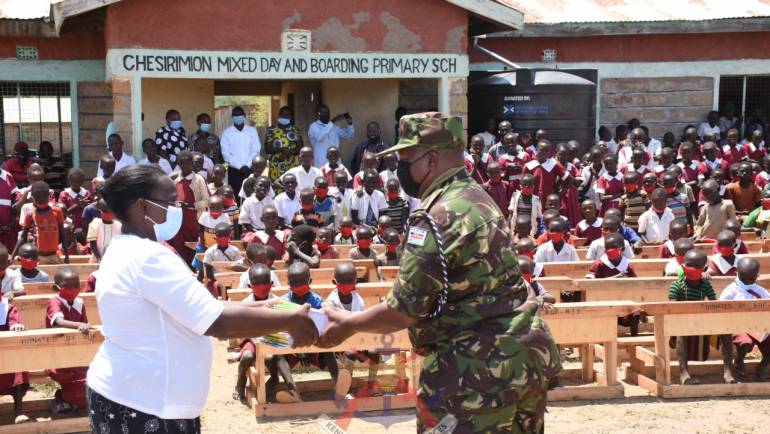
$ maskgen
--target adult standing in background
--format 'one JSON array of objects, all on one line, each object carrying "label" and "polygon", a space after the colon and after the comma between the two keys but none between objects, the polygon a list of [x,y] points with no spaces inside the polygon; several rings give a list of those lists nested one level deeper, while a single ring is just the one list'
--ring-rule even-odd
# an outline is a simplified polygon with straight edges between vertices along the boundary
[{"label": "adult standing in background", "polygon": [[174,109],[167,110],[166,117],[165,117],[167,125],[161,127],[156,131],[155,142],[158,149],[158,153],[165,158],[171,163],[172,167],[176,167],[176,158],[179,153],[188,149],[187,138],[182,123],[180,113]]},{"label": "adult standing in background", "polygon": [[266,134],[265,152],[268,156],[269,162],[269,176],[272,182],[276,182],[282,175],[291,169],[300,165],[299,152],[303,146],[303,142],[301,134],[299,130],[293,122],[293,115],[288,105],[280,108],[276,125],[268,127]]},{"label": "adult standing in background", "polygon": [[[202,152],[216,164],[222,164],[224,161],[221,154],[220,147],[219,137],[210,131],[212,125],[210,115],[206,113],[201,113],[196,118],[196,122],[198,126],[198,130],[190,136],[189,141],[192,151]],[[200,149],[196,149],[195,142],[200,137],[204,138],[208,145],[208,149],[205,151]]]},{"label": "adult standing in background", "polygon": [[[350,169],[352,174],[356,174],[361,170],[361,166],[364,155],[368,152],[374,154],[382,152],[389,147],[382,141],[381,134],[381,128],[377,122],[369,122],[366,127],[367,140],[357,145],[352,159]],[[377,170],[379,172],[385,169],[384,164],[380,158]]]},{"label": "adult standing in background", "polygon": [[[124,143],[121,136],[117,134],[112,134],[108,139],[109,154],[115,159],[115,168],[113,174],[128,166],[137,164],[135,158],[123,152]],[[97,170],[97,177],[103,177],[103,170],[100,164]]]},{"label": "adult standing in background", "polygon": [[238,196],[243,182],[247,176],[251,173],[250,165],[253,157],[259,154],[261,150],[261,145],[258,133],[256,128],[246,123],[245,111],[239,106],[235,106],[232,111],[232,118],[233,124],[224,131],[220,141],[222,154],[225,161],[228,165],[228,183]]},{"label": "adult standing in background", "polygon": [[[351,140],[355,134],[355,130],[352,118],[348,113],[340,114],[330,120],[330,111],[327,105],[320,105],[317,113],[318,119],[310,125],[308,133],[309,140],[314,152],[314,166],[319,168],[326,163],[327,153],[328,148],[332,146],[339,148],[339,139]],[[336,123],[346,120],[346,125],[341,128]]]},{"label": "adult standing in background", "polygon": [[487,153],[492,146],[497,142],[497,122],[494,117],[487,120],[486,130],[478,134],[482,139],[484,143],[483,153]]}]

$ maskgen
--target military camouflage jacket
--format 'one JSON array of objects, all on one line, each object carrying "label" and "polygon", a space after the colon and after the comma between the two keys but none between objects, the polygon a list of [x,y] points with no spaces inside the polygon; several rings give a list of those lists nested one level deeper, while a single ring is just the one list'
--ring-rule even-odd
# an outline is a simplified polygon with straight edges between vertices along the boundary
[{"label": "military camouflage jacket", "polygon": [[[400,270],[393,287],[387,297],[387,305],[419,321],[409,331],[413,346],[425,356],[423,383],[431,384],[431,376],[426,370],[436,370],[436,381],[455,383],[450,389],[461,386],[490,392],[526,384],[530,380],[550,378],[560,369],[558,349],[538,314],[539,305],[532,290],[521,278],[514,251],[510,247],[510,232],[505,219],[489,195],[468,175],[463,167],[451,170],[437,179],[423,194],[421,206],[410,216],[408,229],[403,243]],[[442,242],[449,288],[446,303],[435,318],[429,318],[444,287],[444,279],[437,239],[431,228],[431,217]]]}]

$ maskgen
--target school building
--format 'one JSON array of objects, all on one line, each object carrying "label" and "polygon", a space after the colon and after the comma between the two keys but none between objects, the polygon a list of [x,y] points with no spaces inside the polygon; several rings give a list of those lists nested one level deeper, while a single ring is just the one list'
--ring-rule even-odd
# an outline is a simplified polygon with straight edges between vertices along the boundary
[{"label": "school building", "polygon": [[[205,111],[215,118],[217,97],[252,95],[269,97],[264,123],[273,125],[279,108],[285,104],[293,108],[297,125],[304,132],[315,119],[316,106],[322,102],[330,106],[333,115],[349,111],[358,127],[355,139],[342,145],[343,156],[351,155],[356,144],[365,139],[365,123],[379,121],[386,143],[394,142],[395,108],[405,106],[410,112],[435,109],[465,116],[467,110],[468,42],[473,35],[520,29],[523,15],[505,2],[488,0],[373,0],[283,1],[135,0],[6,0],[0,3],[0,86],[2,97],[0,140],[7,155],[17,140],[26,140],[34,150],[41,140],[49,140],[66,157],[92,175],[99,157],[106,152],[105,128],[111,120],[135,156],[141,156],[141,139],[154,137],[155,131],[165,124],[165,112],[172,107],[180,111],[188,136],[196,130],[195,116]],[[214,123],[218,135],[230,121],[228,112]]]},{"label": "school building", "polygon": [[[578,105],[570,93],[537,103],[538,77],[528,89],[511,88],[505,104],[490,103],[493,117],[513,119],[514,128],[528,128],[557,115],[569,120],[573,109],[588,117],[588,136],[600,125],[614,126],[636,116],[659,138],[667,130],[679,135],[685,125],[701,123],[709,110],[733,105],[740,116],[766,119],[770,110],[770,5],[761,0],[650,0],[643,2],[627,0],[400,0],[318,1],[235,0],[224,3],[199,0],[3,0],[0,7],[0,150],[7,156],[16,141],[25,140],[34,150],[42,139],[51,141],[64,158],[93,176],[98,158],[106,151],[105,129],[110,121],[136,157],[141,157],[141,139],[153,138],[168,109],[179,109],[188,135],[196,130],[195,116],[203,111],[212,115],[217,135],[229,124],[230,97],[261,96],[269,102],[253,109],[263,135],[265,125],[274,124],[279,106],[289,105],[302,132],[314,119],[316,106],[323,101],[334,114],[349,112],[356,122],[356,137],[340,146],[346,159],[365,136],[365,123],[379,121],[386,144],[394,142],[394,110],[401,105],[411,112],[437,109],[466,117],[471,134],[486,121],[480,113],[468,113],[469,90],[477,78],[520,68],[536,70],[581,71],[580,83],[594,86]],[[535,117],[525,126],[511,113],[529,111]]]}]

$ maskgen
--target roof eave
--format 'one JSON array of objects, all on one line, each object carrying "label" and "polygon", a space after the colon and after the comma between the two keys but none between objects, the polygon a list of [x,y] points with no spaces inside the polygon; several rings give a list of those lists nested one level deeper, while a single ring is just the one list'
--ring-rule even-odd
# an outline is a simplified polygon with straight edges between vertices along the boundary
[{"label": "roof eave", "polygon": [[494,23],[501,25],[512,30],[521,30],[524,24],[524,15],[521,11],[493,0],[447,0],[447,2]]},{"label": "roof eave", "polygon": [[489,34],[485,37],[494,38],[525,37],[570,37],[622,35],[661,34],[701,33],[761,32],[770,30],[770,17],[746,17],[742,18],[730,18],[694,21],[689,20],[667,21],[608,22],[589,22],[549,23],[525,23],[522,28],[516,30]]},{"label": "roof eave", "polygon": [[58,36],[65,21],[69,18],[111,5],[121,0],[61,0],[51,4],[51,15],[56,35]]}]

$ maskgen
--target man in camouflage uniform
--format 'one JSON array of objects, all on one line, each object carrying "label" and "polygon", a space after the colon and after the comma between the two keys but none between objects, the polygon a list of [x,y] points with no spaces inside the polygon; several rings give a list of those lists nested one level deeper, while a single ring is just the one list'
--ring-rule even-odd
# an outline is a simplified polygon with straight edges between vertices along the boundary
[{"label": "man in camouflage uniform", "polygon": [[421,206],[412,213],[402,247],[401,266],[393,287],[385,301],[362,312],[348,314],[327,309],[331,323],[318,343],[322,346],[334,346],[355,332],[392,332],[408,327],[412,344],[424,358],[418,394],[418,431],[451,432],[437,427],[438,423],[456,420],[455,433],[539,432],[542,428],[548,382],[560,369],[558,350],[545,325],[538,315],[540,304],[529,286],[522,280],[510,241],[511,235],[504,216],[491,198],[464,170],[462,120],[437,113],[421,113],[400,118],[400,142],[377,156],[399,151],[398,176],[406,193],[422,198]]}]

